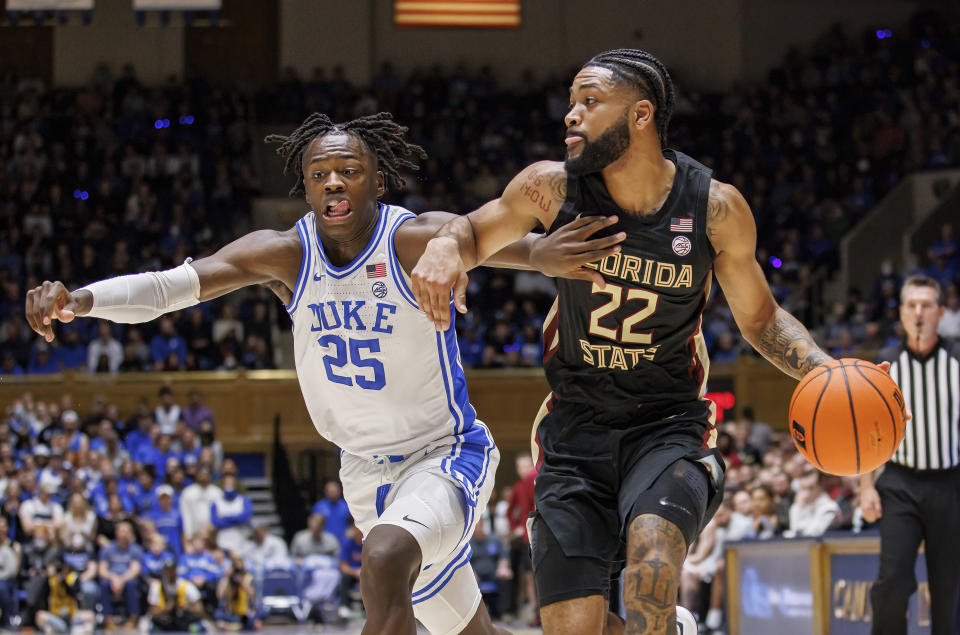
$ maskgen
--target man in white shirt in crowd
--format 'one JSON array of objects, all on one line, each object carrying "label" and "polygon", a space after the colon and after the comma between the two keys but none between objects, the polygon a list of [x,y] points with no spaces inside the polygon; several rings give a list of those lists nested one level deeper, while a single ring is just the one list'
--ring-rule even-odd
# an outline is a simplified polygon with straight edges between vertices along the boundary
[{"label": "man in white shirt in crowd", "polygon": [[211,506],[214,502],[222,497],[223,493],[219,487],[211,482],[211,468],[207,463],[202,463],[197,466],[195,482],[185,488],[181,494],[179,503],[185,536],[193,536],[203,528],[211,524]]},{"label": "man in white shirt in crowd", "polygon": [[45,474],[41,479],[39,490],[39,494],[23,502],[20,507],[19,514],[21,525],[25,534],[32,534],[36,526],[42,525],[53,531],[63,523],[63,508],[59,503],[52,499],[52,495],[57,491],[58,482]]},{"label": "man in white shirt in crowd", "polygon": [[156,422],[159,426],[161,434],[174,435],[181,417],[181,407],[174,402],[172,391],[169,386],[164,386],[158,391],[159,403],[155,411],[155,418]]},{"label": "man in white shirt in crowd", "polygon": [[838,504],[830,498],[822,488],[820,482],[820,474],[815,470],[810,470],[798,477],[798,490],[794,502],[791,506],[789,512],[790,527],[783,535],[788,538],[799,537],[814,537],[823,535],[840,516],[840,509]]},{"label": "man in white shirt in crowd", "polygon": [[120,342],[113,338],[111,330],[111,324],[104,319],[98,322],[98,337],[90,342],[88,349],[88,355],[87,368],[90,373],[97,373],[101,357],[106,355],[107,361],[107,368],[110,374],[116,374],[123,360],[124,354],[123,347]]},{"label": "man in white shirt in crowd", "polygon": [[270,563],[276,561],[281,561],[289,559],[289,554],[287,546],[283,539],[271,533],[269,525],[263,519],[254,519],[251,523],[253,528],[252,539],[243,553],[247,568],[254,571],[261,569]]}]

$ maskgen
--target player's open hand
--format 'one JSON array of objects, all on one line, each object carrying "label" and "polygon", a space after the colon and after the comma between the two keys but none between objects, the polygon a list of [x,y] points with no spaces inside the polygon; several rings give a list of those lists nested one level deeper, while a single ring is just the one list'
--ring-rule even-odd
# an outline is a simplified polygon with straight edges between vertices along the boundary
[{"label": "player's open hand", "polygon": [[44,281],[41,285],[27,292],[25,304],[25,316],[31,329],[44,337],[45,341],[50,342],[54,339],[53,320],[58,320],[62,322],[70,322],[76,317],[79,306],[77,298],[59,281],[54,282]]},{"label": "player's open hand", "polygon": [[465,301],[466,289],[468,280],[456,241],[448,237],[435,237],[428,242],[423,253],[411,274],[412,290],[418,304],[439,331],[446,330],[450,324],[450,312],[449,308],[451,289],[453,289],[454,304],[460,313],[466,313],[467,309]]},{"label": "player's open hand", "polygon": [[600,288],[604,288],[604,278],[598,271],[584,267],[585,264],[598,261],[621,250],[619,243],[626,239],[626,234],[622,232],[609,236],[594,238],[589,238],[598,231],[617,223],[618,217],[589,216],[578,218],[555,231],[534,241],[530,254],[530,265],[547,276],[586,280],[597,284]]}]

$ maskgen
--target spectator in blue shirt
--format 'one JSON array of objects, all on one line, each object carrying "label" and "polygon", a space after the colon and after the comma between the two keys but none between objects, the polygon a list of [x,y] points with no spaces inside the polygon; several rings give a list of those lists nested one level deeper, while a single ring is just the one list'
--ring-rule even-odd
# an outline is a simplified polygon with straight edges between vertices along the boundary
[{"label": "spectator in blue shirt", "polygon": [[125,440],[125,445],[127,450],[131,457],[136,457],[140,446],[144,444],[152,444],[152,436],[151,432],[154,421],[151,414],[148,413],[139,415],[137,428],[129,432]]},{"label": "spectator in blue shirt", "polygon": [[167,542],[164,536],[160,533],[154,533],[151,537],[149,543],[149,548],[144,554],[142,562],[142,572],[144,577],[148,578],[159,579],[162,573],[163,563],[169,558],[173,557],[173,553],[167,548]]},{"label": "spectator in blue shirt", "polygon": [[141,469],[139,476],[139,484],[138,493],[134,499],[134,504],[135,510],[138,515],[146,515],[156,507],[157,498],[155,488],[154,468],[150,465],[144,465]]},{"label": "spectator in blue shirt", "polygon": [[141,491],[140,485],[136,476],[135,465],[133,461],[128,459],[121,464],[118,482],[118,492],[124,504],[126,510],[128,500],[132,504]]},{"label": "spectator in blue shirt", "polygon": [[173,488],[169,485],[162,485],[156,488],[158,506],[145,516],[154,523],[157,533],[165,537],[168,544],[178,558],[183,553],[182,540],[183,526],[179,509],[173,505]]},{"label": "spectator in blue shirt", "polygon": [[127,628],[135,628],[140,614],[140,594],[138,582],[143,556],[143,549],[135,543],[132,525],[128,522],[120,522],[116,529],[116,540],[101,548],[99,556],[99,567],[101,599],[104,615],[114,616],[113,601],[116,596],[122,596],[126,606],[128,619]]},{"label": "spectator in blue shirt", "polygon": [[330,480],[325,485],[324,490],[325,498],[317,502],[312,509],[312,513],[322,515],[326,520],[326,530],[335,536],[341,543],[346,536],[347,523],[346,519],[350,516],[347,504],[342,495],[342,486],[337,480]]},{"label": "spectator in blue shirt", "polygon": [[217,585],[226,572],[224,566],[218,563],[212,552],[206,548],[204,532],[200,532],[193,536],[186,539],[184,556],[180,559],[181,569],[177,572],[180,576],[190,580],[202,593],[205,605],[216,604],[216,591]]},{"label": "spectator in blue shirt", "polygon": [[129,513],[134,511],[134,505],[130,498],[125,492],[120,489],[119,482],[114,475],[105,475],[102,479],[93,489],[91,493],[92,504],[97,516],[107,516],[109,509],[109,499],[111,495],[117,495],[122,504],[123,510]]},{"label": "spectator in blue shirt", "polygon": [[61,416],[61,422],[64,432],[68,439],[68,449],[73,452],[85,451],[88,446],[88,438],[84,433],[79,430],[80,424],[80,416],[73,410],[65,410]]},{"label": "spectator in blue shirt", "polygon": [[203,447],[196,433],[193,429],[187,427],[182,430],[179,440],[179,450],[181,460],[185,466],[189,466],[194,465],[199,462],[199,458]]},{"label": "spectator in blue shirt", "polygon": [[0,375],[23,375],[25,371],[24,371],[23,367],[18,364],[14,355],[10,351],[5,351],[3,354],[2,366],[0,366]]},{"label": "spectator in blue shirt", "polygon": [[169,316],[164,316],[160,323],[160,332],[152,338],[150,343],[151,355],[154,366],[157,370],[162,370],[170,355],[175,355],[179,368],[184,366],[186,358],[186,342],[175,330],[173,319]]},{"label": "spectator in blue shirt", "polygon": [[223,495],[211,504],[211,524],[218,530],[217,543],[220,548],[235,552],[239,552],[247,542],[249,524],[253,512],[252,503],[250,499],[236,491],[237,479],[233,474],[226,474],[222,480]]},{"label": "spectator in blue shirt", "polygon": [[49,344],[41,340],[35,346],[31,351],[27,371],[30,374],[51,374],[61,372],[60,366],[52,356]]},{"label": "spectator in blue shirt", "polygon": [[350,593],[359,582],[361,567],[361,558],[363,538],[362,534],[355,524],[352,517],[348,516],[345,520],[347,524],[346,535],[341,544],[340,561],[339,566],[342,576],[341,580],[340,593],[341,606],[346,607],[350,605]]},{"label": "spectator in blue shirt", "polygon": [[53,358],[64,370],[81,368],[86,366],[87,362],[88,350],[87,345],[80,340],[80,335],[79,330],[76,326],[70,325],[63,325],[60,336],[60,344],[53,352]]},{"label": "spectator in blue shirt", "polygon": [[166,466],[165,458],[154,444],[154,442],[141,444],[139,447],[137,453],[133,455],[134,461],[145,467],[149,466],[158,478],[162,479],[165,472]]}]

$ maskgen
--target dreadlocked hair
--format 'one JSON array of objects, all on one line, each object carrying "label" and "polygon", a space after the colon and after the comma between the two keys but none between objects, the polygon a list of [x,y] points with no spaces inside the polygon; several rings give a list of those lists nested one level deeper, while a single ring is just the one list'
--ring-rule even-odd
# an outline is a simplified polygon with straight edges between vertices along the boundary
[{"label": "dreadlocked hair", "polygon": [[302,155],[307,146],[316,138],[331,133],[347,134],[358,138],[375,154],[378,168],[384,172],[388,187],[403,189],[405,182],[398,172],[402,167],[415,171],[420,170],[416,160],[426,159],[427,153],[418,145],[409,143],[403,138],[408,128],[393,121],[391,113],[381,112],[376,114],[363,116],[344,123],[336,124],[324,113],[314,113],[307,117],[301,125],[289,135],[268,135],[264,141],[268,143],[280,143],[276,153],[285,158],[284,175],[293,170],[298,178],[289,193],[291,197],[303,190]]},{"label": "dreadlocked hair", "polygon": [[582,67],[597,66],[609,69],[613,72],[615,80],[630,83],[638,87],[645,96],[653,102],[655,109],[655,123],[662,148],[667,146],[667,132],[675,101],[675,94],[672,80],[665,66],[653,55],[638,49],[616,49],[597,54]]}]

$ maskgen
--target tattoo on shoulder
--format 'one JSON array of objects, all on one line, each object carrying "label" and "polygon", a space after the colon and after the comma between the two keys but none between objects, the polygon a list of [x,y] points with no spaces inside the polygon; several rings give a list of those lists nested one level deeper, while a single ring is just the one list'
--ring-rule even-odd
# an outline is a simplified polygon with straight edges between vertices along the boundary
[{"label": "tattoo on shoulder", "polygon": [[708,238],[712,239],[715,234],[720,223],[724,221],[729,214],[729,206],[723,194],[720,182],[715,180],[711,180],[708,198],[706,231]]},{"label": "tattoo on shoulder", "polygon": [[562,169],[553,170],[547,169],[534,169],[529,172],[519,188],[521,194],[539,207],[544,214],[549,214],[555,202],[559,206],[566,197],[566,172]]},{"label": "tattoo on shoulder", "polygon": [[567,188],[567,178],[566,171],[562,169],[558,169],[549,176],[548,182],[551,192],[556,199],[562,201],[566,198]]}]

